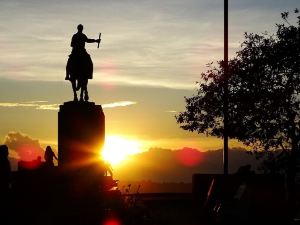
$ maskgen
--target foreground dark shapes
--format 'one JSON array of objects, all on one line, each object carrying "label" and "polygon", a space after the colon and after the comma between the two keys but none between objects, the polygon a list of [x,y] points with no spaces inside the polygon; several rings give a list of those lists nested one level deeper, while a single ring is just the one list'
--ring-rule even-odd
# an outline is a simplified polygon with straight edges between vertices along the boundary
[{"label": "foreground dark shapes", "polygon": [[226,176],[218,174],[195,174],[193,177],[193,198],[197,201],[202,220],[209,224],[292,224],[293,216],[288,207],[286,181],[284,177],[279,175],[247,174],[238,174],[228,175]]},{"label": "foreground dark shapes", "polygon": [[7,220],[9,224],[42,225],[55,224],[94,225],[106,225],[110,224],[121,225],[161,225],[170,224],[174,225],[219,224],[291,224],[287,206],[284,176],[249,175],[239,174],[226,176],[209,174],[198,174],[193,176],[193,194],[187,193],[141,193],[137,192],[132,194],[128,193],[122,195],[116,188],[116,182],[109,176],[104,176],[105,172],[100,162],[72,170],[66,170],[60,167],[44,167],[42,163],[38,169],[22,169],[13,173],[11,187],[6,192],[7,200],[5,206],[1,200],[2,211],[1,224]]}]

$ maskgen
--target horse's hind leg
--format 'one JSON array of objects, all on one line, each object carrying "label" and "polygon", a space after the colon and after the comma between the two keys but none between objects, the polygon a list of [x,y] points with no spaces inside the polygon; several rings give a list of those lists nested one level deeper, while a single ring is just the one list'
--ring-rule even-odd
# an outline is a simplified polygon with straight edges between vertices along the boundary
[{"label": "horse's hind leg", "polygon": [[85,94],[85,99],[84,97],[85,101],[87,101],[89,100],[88,92],[86,89]]},{"label": "horse's hind leg", "polygon": [[84,100],[87,101],[89,100],[88,91],[87,90],[88,80],[87,78],[84,82],[84,88],[85,96]]},{"label": "horse's hind leg", "polygon": [[78,87],[79,85],[81,89],[80,94],[80,101],[84,101],[83,98],[84,91],[85,87],[84,89],[84,84],[82,80],[78,80]]},{"label": "horse's hind leg", "polygon": [[88,80],[86,79],[80,81],[81,90],[80,97],[80,101],[83,101],[83,94],[84,96],[84,100],[87,101],[89,100],[88,92],[87,90],[87,86]]},{"label": "horse's hind leg", "polygon": [[78,80],[77,85],[76,87],[75,85],[76,91],[80,90],[81,86],[82,85],[80,81]]}]

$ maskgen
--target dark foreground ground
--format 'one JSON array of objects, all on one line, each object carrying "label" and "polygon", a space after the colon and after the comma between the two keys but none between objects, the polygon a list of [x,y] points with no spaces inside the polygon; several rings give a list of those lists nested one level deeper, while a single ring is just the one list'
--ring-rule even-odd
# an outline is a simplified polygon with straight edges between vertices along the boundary
[{"label": "dark foreground ground", "polygon": [[25,225],[144,225],[194,225],[227,224],[276,224],[281,225],[298,224],[294,221],[286,200],[285,183],[283,177],[252,176],[248,177],[232,176],[225,180],[219,175],[194,175],[193,193],[146,193],[124,194],[117,190],[108,190],[105,182],[93,179],[96,175],[83,170],[70,173],[55,170],[49,171],[36,171],[16,173],[10,190],[6,193],[1,193],[0,224]]}]

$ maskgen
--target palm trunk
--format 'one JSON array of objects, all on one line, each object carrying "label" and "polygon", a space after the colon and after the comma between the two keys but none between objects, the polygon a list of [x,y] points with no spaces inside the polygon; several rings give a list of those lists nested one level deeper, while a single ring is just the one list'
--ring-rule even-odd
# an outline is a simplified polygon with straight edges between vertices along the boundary
[{"label": "palm trunk", "polygon": [[299,138],[296,134],[296,128],[294,123],[293,123],[291,131],[292,136],[291,134],[292,147],[289,161],[287,177],[288,193],[288,197],[289,211],[292,217],[295,214],[297,199],[296,200],[297,195],[296,190],[296,186],[295,179],[297,171],[297,164],[296,166],[297,159],[298,155],[299,157],[298,148]]}]

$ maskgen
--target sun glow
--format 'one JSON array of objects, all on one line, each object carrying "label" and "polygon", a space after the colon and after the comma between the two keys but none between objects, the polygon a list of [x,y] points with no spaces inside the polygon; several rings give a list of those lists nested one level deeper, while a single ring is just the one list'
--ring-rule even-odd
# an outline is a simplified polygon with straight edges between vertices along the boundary
[{"label": "sun glow", "polygon": [[127,156],[141,152],[140,146],[141,146],[140,142],[136,140],[129,139],[119,136],[107,136],[105,139],[105,144],[102,152],[101,153],[102,158],[113,166],[115,166],[121,163],[129,157]]}]

